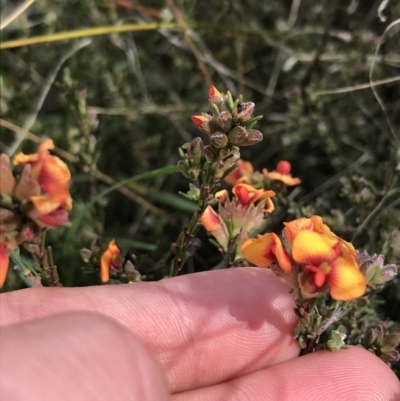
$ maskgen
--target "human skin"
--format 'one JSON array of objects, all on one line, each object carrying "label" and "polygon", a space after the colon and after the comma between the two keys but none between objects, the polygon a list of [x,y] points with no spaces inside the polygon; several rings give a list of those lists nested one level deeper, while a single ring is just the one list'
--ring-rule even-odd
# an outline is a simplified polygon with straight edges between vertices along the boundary
[{"label": "human skin", "polygon": [[393,372],[380,360],[367,351],[354,347],[334,353],[322,351],[298,358],[299,349],[292,335],[296,322],[288,286],[267,269],[246,268],[215,271],[186,275],[158,282],[81,288],[48,288],[28,289],[0,295],[0,393],[2,401],[81,401],[102,400],[157,401],[312,401],[400,401],[400,384]]}]

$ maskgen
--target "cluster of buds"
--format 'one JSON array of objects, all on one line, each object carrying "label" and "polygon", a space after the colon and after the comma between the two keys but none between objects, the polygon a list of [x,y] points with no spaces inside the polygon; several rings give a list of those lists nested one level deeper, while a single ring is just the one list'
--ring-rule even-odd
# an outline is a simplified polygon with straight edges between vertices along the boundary
[{"label": "cluster of buds", "polygon": [[109,242],[107,248],[102,251],[97,237],[92,243],[90,249],[84,248],[79,251],[82,259],[85,263],[89,263],[98,268],[101,282],[106,283],[110,280],[110,276],[118,280],[118,282],[131,283],[140,281],[140,273],[135,268],[132,262],[123,258],[120,254],[120,250],[113,239]]},{"label": "cluster of buds", "polygon": [[225,94],[220,92],[212,85],[209,91],[209,99],[212,115],[204,113],[200,115],[192,116],[192,121],[200,130],[208,135],[210,140],[210,145],[205,146],[203,150],[204,155],[207,162],[212,165],[214,173],[214,177],[218,179],[222,178],[228,174],[235,168],[240,156],[239,148],[243,146],[248,146],[253,145],[261,141],[264,138],[261,132],[253,128],[256,123],[263,116],[251,117],[255,106],[253,102],[243,102],[242,95],[234,101],[229,91]]},{"label": "cluster of buds", "polygon": [[365,338],[364,345],[368,350],[372,352],[379,357],[384,361],[389,364],[397,362],[400,360],[400,332],[390,332],[385,326],[383,322],[380,322],[376,328],[370,329]]},{"label": "cluster of buds", "polygon": [[51,139],[47,139],[39,147],[37,153],[28,155],[21,153],[17,154],[14,159],[14,165],[23,165],[24,167],[19,177],[15,178],[12,172],[9,157],[3,153],[0,157],[0,172],[1,176],[0,185],[0,287],[5,283],[9,262],[9,256],[20,244],[36,243],[45,229],[59,226],[68,222],[68,212],[73,207],[68,185],[71,177],[68,166],[57,157],[50,154],[49,150],[54,149],[54,144]]},{"label": "cluster of buds", "polygon": [[273,191],[265,191],[262,189],[257,189],[247,184],[238,184],[232,188],[233,198],[229,199],[228,191],[224,190],[220,191],[215,194],[215,198],[218,199],[218,213],[209,205],[201,216],[200,221],[206,230],[215,238],[223,252],[227,253],[229,244],[235,243],[238,248],[238,252],[234,258],[241,258],[240,247],[244,241],[248,239],[252,232],[261,228],[265,223],[265,216],[274,210],[274,205],[271,199],[276,193]]},{"label": "cluster of buds", "polygon": [[233,186],[239,183],[245,183],[253,185],[257,188],[264,187],[273,187],[279,189],[282,187],[299,185],[301,183],[300,179],[291,175],[291,164],[285,160],[281,160],[273,171],[269,171],[263,168],[262,173],[255,171],[253,166],[250,162],[239,159],[236,169],[223,179],[229,184]]},{"label": "cluster of buds", "polygon": [[385,256],[381,254],[376,254],[370,255],[365,251],[357,252],[359,265],[361,270],[365,276],[367,281],[370,286],[374,286],[383,284],[386,282],[391,280],[397,275],[398,271],[397,266],[393,264],[384,265]]}]

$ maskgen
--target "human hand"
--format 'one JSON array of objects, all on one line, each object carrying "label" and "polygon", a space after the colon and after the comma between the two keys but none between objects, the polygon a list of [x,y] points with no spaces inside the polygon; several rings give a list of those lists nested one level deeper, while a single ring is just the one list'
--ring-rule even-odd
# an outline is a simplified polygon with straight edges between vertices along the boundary
[{"label": "human hand", "polygon": [[29,289],[3,294],[0,298],[0,322],[2,326],[0,337],[0,392],[2,401],[67,401],[113,400],[148,401],[248,401],[321,401],[356,400],[365,401],[400,401],[400,384],[393,372],[380,360],[367,351],[354,347],[334,353],[321,351],[298,358],[299,348],[292,335],[297,320],[292,310],[294,305],[286,284],[268,270],[247,268],[215,271],[188,275],[153,283],[79,288],[51,288]]}]

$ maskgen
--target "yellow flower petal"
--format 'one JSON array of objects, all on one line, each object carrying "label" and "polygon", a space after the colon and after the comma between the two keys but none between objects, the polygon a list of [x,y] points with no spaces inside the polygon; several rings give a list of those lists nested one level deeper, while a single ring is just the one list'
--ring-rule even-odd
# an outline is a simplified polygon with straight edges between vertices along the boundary
[{"label": "yellow flower petal", "polygon": [[292,247],[292,255],[295,261],[299,263],[303,263],[315,266],[318,266],[324,262],[329,262],[335,259],[337,255],[334,249],[329,244],[323,235],[307,230],[303,230],[298,233],[293,242]]},{"label": "yellow flower petal", "polygon": [[271,254],[269,252],[271,245],[274,244],[274,239],[272,233],[261,235],[257,235],[257,238],[247,239],[243,244],[241,250],[242,254],[246,260],[259,267],[268,267],[271,263],[273,259]]},{"label": "yellow flower petal", "polygon": [[348,301],[363,296],[366,290],[366,280],[364,276],[358,268],[357,264],[353,258],[346,258],[340,257],[331,263],[332,270],[327,277],[327,280],[330,286],[330,291],[332,298],[342,301]]},{"label": "yellow flower petal", "polygon": [[268,233],[263,235],[257,235],[257,238],[250,239],[244,242],[241,249],[242,255],[250,262],[259,267],[268,267],[272,261],[276,261],[279,266],[284,272],[289,273],[291,270],[291,263],[289,257],[286,252],[279,237],[274,233]]}]

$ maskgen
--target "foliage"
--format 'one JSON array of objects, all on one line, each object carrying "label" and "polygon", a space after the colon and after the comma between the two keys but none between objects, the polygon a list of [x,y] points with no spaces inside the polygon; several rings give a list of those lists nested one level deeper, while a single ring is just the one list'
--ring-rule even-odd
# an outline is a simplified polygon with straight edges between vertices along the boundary
[{"label": "foliage", "polygon": [[[179,237],[182,227],[188,225],[196,206],[178,192],[188,193],[188,179],[178,174],[179,148],[199,134],[189,117],[206,109],[205,95],[212,84],[256,102],[256,113],[265,116],[257,125],[265,139],[254,147],[241,149],[241,157],[252,162],[256,170],[272,170],[281,159],[290,160],[293,170],[303,183],[282,196],[267,222],[266,231],[280,233],[283,222],[304,216],[320,215],[333,231],[359,249],[386,255],[386,263],[398,263],[400,259],[400,127],[399,78],[400,62],[398,24],[390,25],[400,14],[399,4],[392,2],[378,15],[379,1],[306,1],[262,2],[241,0],[198,2],[167,0],[142,4],[128,0],[95,0],[59,2],[39,0],[1,31],[1,47],[14,39],[42,37],[42,44],[17,43],[16,47],[1,50],[0,98],[1,126],[1,151],[11,155],[20,151],[35,153],[36,144],[50,136],[56,144],[59,156],[68,164],[72,175],[70,190],[75,205],[70,214],[70,224],[48,232],[47,240],[63,286],[91,285],[100,283],[98,268],[100,253],[113,238],[123,251],[119,256],[127,265],[127,276],[149,280],[160,279],[169,274],[170,245]],[[367,327],[355,329],[355,322],[343,321],[347,333],[360,331],[354,343],[383,319],[394,328],[400,306],[399,281],[397,277],[367,305],[356,308],[361,317],[370,314]],[[186,263],[179,268],[182,274],[218,267],[223,257],[209,242],[205,233],[200,231],[201,251],[195,243]],[[11,269],[4,291],[20,288],[25,283]],[[83,264],[78,249],[89,249],[91,263]],[[1,15],[13,12],[11,3],[1,0]],[[87,30],[101,26],[107,34],[91,37]],[[65,31],[64,40],[51,42],[53,34]],[[125,33],[115,32],[117,27],[128,25]],[[29,269],[29,253],[22,256]]]}]

